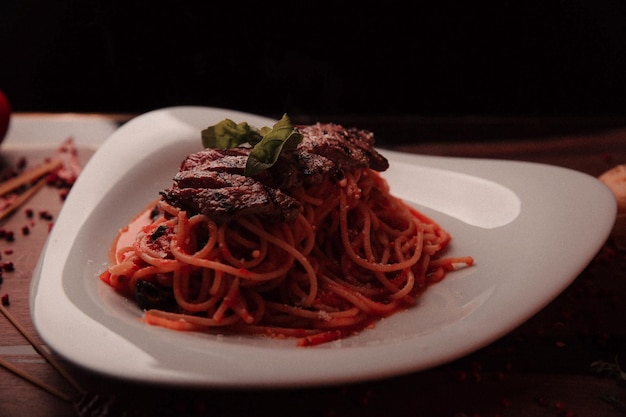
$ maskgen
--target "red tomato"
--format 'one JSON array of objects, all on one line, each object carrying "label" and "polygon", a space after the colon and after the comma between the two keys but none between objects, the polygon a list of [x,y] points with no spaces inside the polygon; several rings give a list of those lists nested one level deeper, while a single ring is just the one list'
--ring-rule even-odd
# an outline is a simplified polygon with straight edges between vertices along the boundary
[{"label": "red tomato", "polygon": [[0,89],[0,142],[3,140],[8,130],[11,113],[11,108],[8,99]]}]

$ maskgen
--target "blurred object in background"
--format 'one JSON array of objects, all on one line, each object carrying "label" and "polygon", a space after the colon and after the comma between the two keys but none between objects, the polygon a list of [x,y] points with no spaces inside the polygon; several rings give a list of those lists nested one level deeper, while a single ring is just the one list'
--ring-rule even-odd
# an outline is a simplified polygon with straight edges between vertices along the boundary
[{"label": "blurred object in background", "polygon": [[0,92],[0,144],[5,136],[8,130],[10,122],[11,110],[11,106],[8,99],[1,89]]}]

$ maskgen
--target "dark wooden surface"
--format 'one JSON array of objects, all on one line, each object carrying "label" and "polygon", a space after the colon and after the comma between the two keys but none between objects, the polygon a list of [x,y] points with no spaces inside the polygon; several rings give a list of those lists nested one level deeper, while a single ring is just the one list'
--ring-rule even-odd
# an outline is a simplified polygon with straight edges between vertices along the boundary
[{"label": "dark wooden surface", "polygon": [[[250,416],[264,415],[285,416],[426,416],[430,417],[511,416],[626,416],[626,376],[618,371],[626,369],[626,253],[609,240],[591,263],[562,294],[520,327],[493,343],[467,356],[430,370],[377,381],[310,389],[253,391],[185,389],[141,385],[107,378],[78,369],[67,362],[61,362],[89,391],[103,398],[115,398],[110,415],[147,416]],[[458,139],[430,140],[416,137],[414,141],[384,142],[385,147],[423,154],[525,160],[564,166],[596,176],[616,165],[626,163],[626,129],[613,125],[588,127],[571,125],[567,133],[558,132],[549,134],[532,128],[533,120],[526,120],[528,136],[504,140],[464,140],[463,125],[458,123]],[[47,234],[50,221],[36,216],[29,220],[21,209],[0,227],[15,232],[15,241],[0,240],[1,262],[13,261],[14,271],[3,273],[0,294],[9,294],[11,303],[8,308],[27,329],[34,333],[28,309],[30,276]],[[75,415],[74,405],[60,400],[0,368],[0,417],[32,416],[63,417]],[[71,388],[28,344],[4,318],[0,316],[0,351],[6,360],[69,393]],[[36,214],[43,209],[55,217],[63,205],[55,190],[46,188],[27,204]],[[414,120],[410,122],[395,121],[392,125],[406,133],[424,131],[427,121]],[[506,123],[498,126],[506,137]],[[29,225],[29,234],[23,234],[24,225]],[[472,129],[480,129],[475,120]]]}]

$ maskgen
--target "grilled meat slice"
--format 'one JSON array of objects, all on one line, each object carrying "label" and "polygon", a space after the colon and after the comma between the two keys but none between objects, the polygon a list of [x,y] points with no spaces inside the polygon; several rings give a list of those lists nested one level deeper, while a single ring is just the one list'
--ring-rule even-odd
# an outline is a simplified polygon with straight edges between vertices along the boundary
[{"label": "grilled meat slice", "polygon": [[317,123],[309,126],[298,126],[299,131],[303,134],[303,139],[298,147],[298,151],[312,153],[326,158],[334,162],[340,169],[348,171],[358,168],[370,168],[377,171],[385,171],[389,166],[388,161],[374,149],[374,135],[370,131],[353,128],[345,128],[340,125],[329,123],[325,124]]},{"label": "grilled meat slice", "polygon": [[374,149],[374,138],[372,132],[355,129],[346,129],[338,124],[319,124],[297,127],[303,134],[303,139],[295,151],[281,153],[276,163],[268,169],[252,177],[245,176],[244,171],[250,147],[241,147],[226,149],[206,149],[190,155],[181,163],[179,172],[175,175],[172,187],[161,192],[162,197],[170,204],[193,213],[202,213],[218,221],[226,221],[236,216],[254,214],[273,222],[293,220],[299,213],[300,203],[290,195],[289,190],[295,187],[307,187],[328,180],[335,181],[343,177],[343,172],[361,168],[370,168],[380,171],[387,169],[388,161]]},{"label": "grilled meat slice", "polygon": [[217,221],[226,221],[234,217],[255,214],[272,222],[287,221],[293,220],[299,214],[300,204],[297,200],[278,189],[266,186],[255,179],[239,174],[211,171],[186,171],[177,175],[175,179],[176,183],[172,188],[161,192],[162,197],[169,203],[191,213],[197,213],[204,214]]},{"label": "grilled meat slice", "polygon": [[268,170],[269,178],[261,178],[263,182],[283,189],[298,186],[307,186],[318,184],[327,179],[334,180],[343,178],[343,172],[361,168],[369,168],[379,171],[385,171],[389,165],[387,160],[374,149],[374,136],[370,131],[351,128],[347,129],[337,124],[326,124],[318,123],[313,125],[301,125],[296,127],[303,135],[303,139],[295,151],[288,153],[282,153],[275,165]]},{"label": "grilled meat slice", "polygon": [[240,147],[227,149],[215,149],[207,148],[191,155],[187,156],[180,166],[179,172],[196,171],[212,171],[238,173],[243,173],[248,155],[251,149]]}]

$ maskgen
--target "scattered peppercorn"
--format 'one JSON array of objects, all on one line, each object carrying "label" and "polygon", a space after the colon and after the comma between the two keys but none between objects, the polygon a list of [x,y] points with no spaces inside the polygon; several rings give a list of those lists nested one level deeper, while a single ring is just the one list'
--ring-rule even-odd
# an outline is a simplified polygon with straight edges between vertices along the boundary
[{"label": "scattered peppercorn", "polygon": [[8,262],[4,262],[1,264],[1,268],[3,271],[10,272],[14,271],[14,266],[13,262],[7,261]]},{"label": "scattered peppercorn", "polygon": [[45,210],[43,210],[39,212],[39,214],[40,218],[46,220],[52,220],[53,218],[52,214]]},{"label": "scattered peppercorn", "polygon": [[46,183],[49,185],[53,186],[57,186],[59,179],[58,175],[56,173],[52,172],[53,173],[49,173],[46,178]]},{"label": "scattered peppercorn", "polygon": [[16,165],[18,170],[22,170],[26,168],[27,164],[27,162],[26,158],[22,156],[22,157],[19,158]]},{"label": "scattered peppercorn", "polygon": [[12,231],[5,229],[0,229],[0,239],[2,239],[10,242],[14,240],[14,234]]},{"label": "scattered peppercorn", "polygon": [[4,294],[1,298],[2,305],[4,306],[8,306],[10,303],[9,296],[8,294]]},{"label": "scattered peppercorn", "polygon": [[65,201],[68,195],[69,191],[69,189],[68,188],[64,188],[59,191],[60,200]]}]

